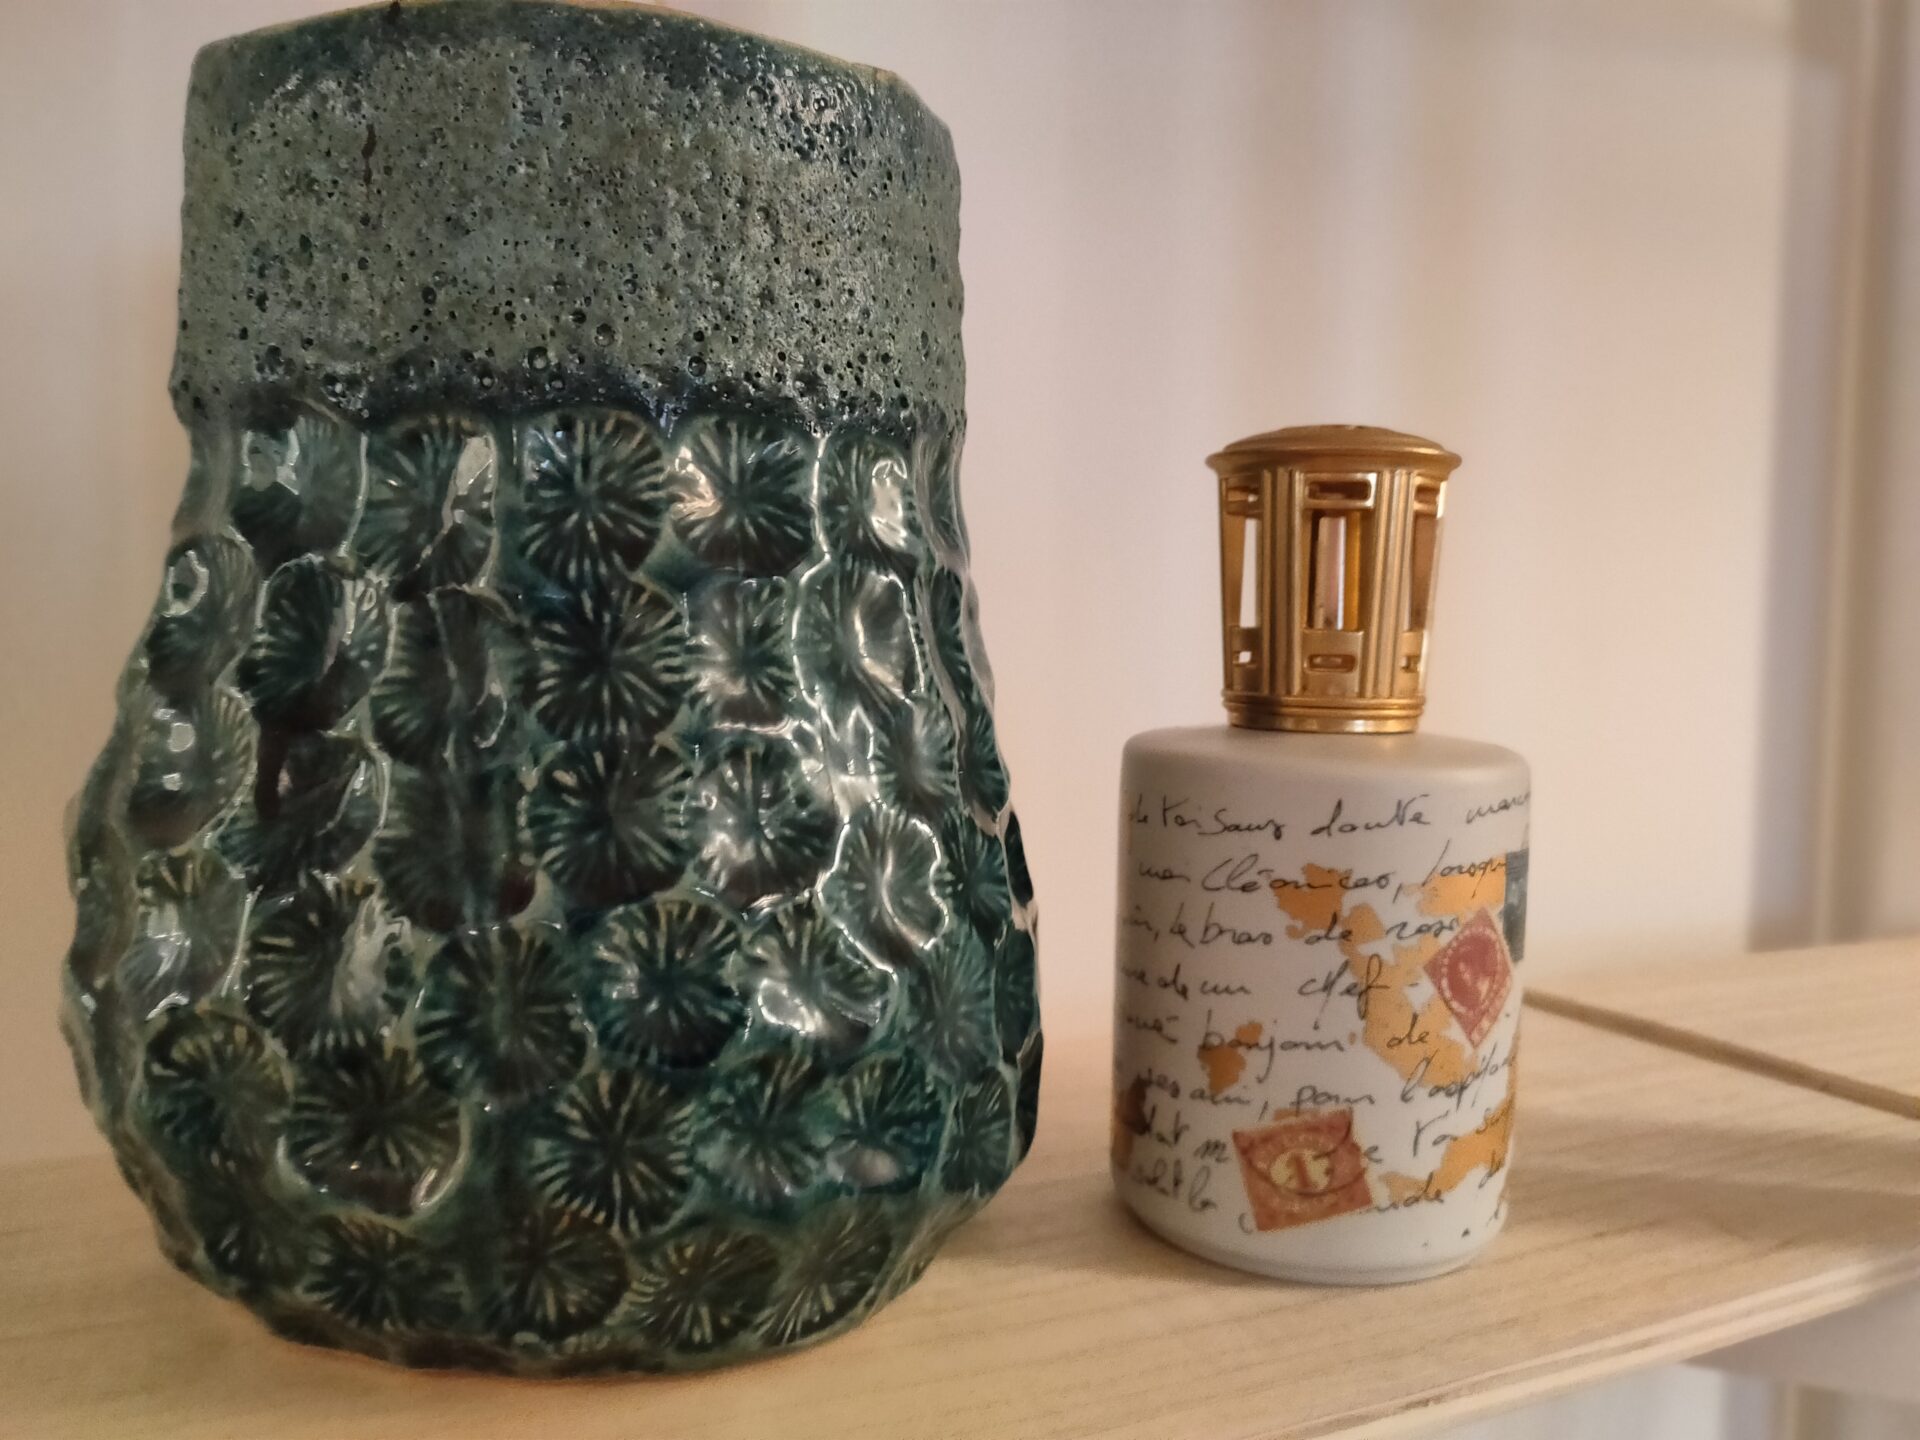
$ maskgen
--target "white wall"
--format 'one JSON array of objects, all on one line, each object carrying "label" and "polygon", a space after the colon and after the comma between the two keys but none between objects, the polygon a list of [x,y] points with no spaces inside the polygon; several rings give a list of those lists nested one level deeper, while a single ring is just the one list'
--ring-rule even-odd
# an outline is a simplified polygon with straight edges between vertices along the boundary
[{"label": "white wall", "polygon": [[[1536,765],[1531,957],[1540,968],[1792,942],[1811,934],[1820,769],[1831,489],[1847,277],[1859,246],[1845,164],[1858,115],[1846,20],[1874,0],[1551,0],[1435,6],[1344,0],[1148,4],[1122,0],[697,0],[689,8],[901,71],[952,127],[963,170],[971,429],[963,476],[1003,727],[1042,907],[1047,1024],[1099,1030],[1107,1018],[1116,756],[1136,729],[1217,719],[1213,499],[1203,455],[1236,436],[1284,423],[1354,419],[1429,433],[1464,454],[1444,559],[1429,725],[1512,743]],[[57,817],[106,731],[111,683],[150,600],[185,457],[163,390],[173,329],[179,124],[188,61],[207,38],[317,9],[313,0],[3,0],[0,28],[0,425],[9,442],[0,548],[0,732],[8,735],[0,823],[0,901],[12,942],[0,954],[0,1160],[93,1148],[51,1019],[67,927]],[[1882,798],[1872,810],[1874,913],[1913,922],[1914,813]],[[1912,602],[1915,496],[1905,488],[1869,505],[1882,597]],[[1889,707],[1914,686],[1912,632],[1893,617],[1872,632]],[[1884,708],[1854,717],[1884,754],[1907,755],[1894,795],[1920,793],[1920,775]],[[1889,422],[1871,457],[1883,477],[1918,454],[1911,422]],[[1912,378],[1918,284],[1886,333]],[[1677,1380],[1680,1410],[1698,1418],[1721,1401]],[[1636,1390],[1648,1433],[1663,1404],[1659,1388]],[[1911,206],[1893,242],[1899,256],[1916,246]]]}]

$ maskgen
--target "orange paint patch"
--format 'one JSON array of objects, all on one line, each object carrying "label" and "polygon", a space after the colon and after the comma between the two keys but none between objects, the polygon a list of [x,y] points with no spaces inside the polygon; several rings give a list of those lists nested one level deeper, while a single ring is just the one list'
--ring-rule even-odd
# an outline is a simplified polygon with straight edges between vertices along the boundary
[{"label": "orange paint patch", "polygon": [[1429,1183],[1430,1189],[1442,1194],[1452,1190],[1476,1170],[1484,1169],[1490,1177],[1505,1167],[1511,1142],[1513,1110],[1512,1092],[1510,1088],[1508,1099],[1489,1115],[1475,1131],[1457,1138],[1448,1145],[1441,1164],[1435,1171]]},{"label": "orange paint patch", "polygon": [[[1407,991],[1423,976],[1426,963],[1441,946],[1437,937],[1422,937],[1410,946],[1392,946],[1393,958],[1385,961],[1361,948],[1358,940],[1341,944],[1353,974],[1366,977],[1376,987],[1369,994],[1362,1034],[1367,1047],[1394,1069],[1400,1080],[1434,1088],[1458,1084],[1474,1069],[1474,1054],[1453,1035],[1452,1014],[1438,995],[1416,1008]],[[1359,907],[1372,926],[1377,933],[1378,923],[1369,907]]]},{"label": "orange paint patch", "polygon": [[1111,1137],[1111,1158],[1115,1167],[1125,1169],[1130,1162],[1133,1146],[1138,1137],[1147,1133],[1150,1127],[1145,1107],[1145,1101],[1148,1085],[1145,1078],[1136,1078],[1125,1089],[1116,1092],[1112,1116]]},{"label": "orange paint patch", "polygon": [[1330,931],[1338,917],[1347,888],[1349,873],[1308,864],[1303,867],[1300,882],[1278,876],[1269,882],[1269,887],[1279,908],[1298,924],[1287,931],[1291,938],[1299,939],[1310,933]]},{"label": "orange paint patch", "polygon": [[1258,1044],[1263,1037],[1263,1025],[1250,1021],[1239,1026],[1231,1039],[1210,1044],[1201,1044],[1196,1054],[1207,1072],[1209,1093],[1217,1096],[1238,1082],[1244,1073],[1246,1062],[1246,1050]]},{"label": "orange paint patch", "polygon": [[[1371,903],[1345,908],[1353,873],[1312,864],[1300,867],[1300,878],[1268,881],[1275,902],[1294,923],[1285,932],[1297,941],[1309,935],[1336,935],[1350,975],[1367,986],[1367,1009],[1359,1038],[1403,1080],[1439,1087],[1456,1084],[1473,1072],[1473,1053],[1451,1033],[1453,1013],[1438,995],[1417,1008],[1408,997],[1443,938],[1425,934],[1411,945],[1394,945],[1390,960],[1374,953],[1386,936],[1386,926]],[[1490,868],[1472,880],[1505,894],[1505,860],[1500,860],[1499,875]],[[1212,1080],[1213,1062],[1204,1049],[1201,1057]],[[1453,897],[1451,886],[1441,898]],[[1215,1085],[1214,1094],[1228,1087]]]},{"label": "orange paint patch", "polygon": [[1427,1180],[1392,1172],[1382,1173],[1381,1179],[1390,1203],[1398,1207],[1427,1194]]},{"label": "orange paint patch", "polygon": [[1352,951],[1350,947],[1376,943],[1385,936],[1385,927],[1371,905],[1363,904],[1356,907],[1342,919],[1342,929],[1347,933],[1348,939],[1341,947],[1351,958]]},{"label": "orange paint patch", "polygon": [[1450,1139],[1435,1170],[1424,1179],[1392,1173],[1380,1176],[1391,1201],[1398,1205],[1418,1197],[1434,1200],[1450,1192],[1476,1172],[1483,1170],[1489,1178],[1505,1168],[1511,1148],[1518,1071],[1510,1066],[1506,1099],[1471,1132]]},{"label": "orange paint patch", "polygon": [[1437,876],[1422,887],[1419,909],[1422,914],[1431,917],[1465,917],[1474,910],[1484,908],[1497,911],[1504,905],[1506,889],[1506,861],[1504,855],[1491,858],[1460,873]]},{"label": "orange paint patch", "polygon": [[[1298,882],[1277,878],[1269,883],[1278,907],[1296,923],[1287,932],[1295,940],[1313,933],[1336,936],[1350,976],[1367,988],[1359,1038],[1404,1081],[1438,1089],[1459,1084],[1475,1069],[1474,1051],[1461,1043],[1446,1001],[1436,994],[1417,1007],[1407,993],[1424,976],[1426,965],[1442,947],[1445,936],[1421,936],[1409,945],[1390,945],[1390,958],[1377,953],[1388,932],[1372,903],[1358,903],[1346,909],[1351,872],[1307,864]],[[1472,884],[1456,887],[1454,881],[1478,882],[1483,895],[1490,889],[1504,895],[1503,859],[1477,876],[1449,876],[1440,891],[1429,886],[1421,905],[1453,903],[1456,888],[1465,894]]]}]

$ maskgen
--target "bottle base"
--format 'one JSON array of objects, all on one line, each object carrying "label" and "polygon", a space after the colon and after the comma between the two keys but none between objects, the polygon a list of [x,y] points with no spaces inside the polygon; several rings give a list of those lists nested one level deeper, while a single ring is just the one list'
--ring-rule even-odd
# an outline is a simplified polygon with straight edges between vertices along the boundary
[{"label": "bottle base", "polygon": [[1439,1260],[1380,1266],[1347,1266],[1307,1265],[1265,1257],[1217,1245],[1169,1230],[1139,1209],[1127,1203],[1128,1212],[1158,1238],[1190,1254],[1217,1265],[1279,1281],[1331,1287],[1391,1286],[1435,1278],[1466,1267],[1484,1251],[1484,1245],[1464,1253],[1456,1253]]}]

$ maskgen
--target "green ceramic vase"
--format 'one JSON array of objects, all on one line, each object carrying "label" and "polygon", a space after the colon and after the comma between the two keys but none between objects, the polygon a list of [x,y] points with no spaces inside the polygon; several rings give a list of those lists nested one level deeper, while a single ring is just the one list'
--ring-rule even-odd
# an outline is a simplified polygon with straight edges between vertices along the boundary
[{"label": "green ceramic vase", "polygon": [[955,482],[963,414],[956,171],[946,131],[897,78],[663,12],[530,0],[443,0],[351,12],[217,44],[198,57],[189,101],[180,332],[173,392],[194,456],[152,617],[124,672],[113,734],[77,803],[70,852],[79,931],[67,961],[64,1023],[88,1102],[173,1262],[294,1337],[412,1363],[555,1373],[709,1365],[834,1335],[913,1282],[947,1234],[1002,1184],[1032,1140],[1040,1059],[1030,887],[997,743]]}]

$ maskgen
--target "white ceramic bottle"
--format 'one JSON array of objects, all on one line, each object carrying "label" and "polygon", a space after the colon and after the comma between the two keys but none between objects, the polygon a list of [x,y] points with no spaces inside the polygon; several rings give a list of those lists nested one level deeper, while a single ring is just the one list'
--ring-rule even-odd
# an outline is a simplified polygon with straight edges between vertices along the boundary
[{"label": "white ceramic bottle", "polygon": [[1415,1280],[1463,1265],[1499,1231],[1512,1144],[1530,795],[1526,762],[1496,745],[1417,734],[1444,492],[1459,458],[1427,440],[1368,427],[1317,426],[1253,436],[1210,458],[1220,482],[1226,705],[1232,725],[1144,733],[1128,743],[1123,760],[1112,1160],[1120,1196],[1153,1231],[1204,1258],[1277,1277],[1333,1284]]}]

